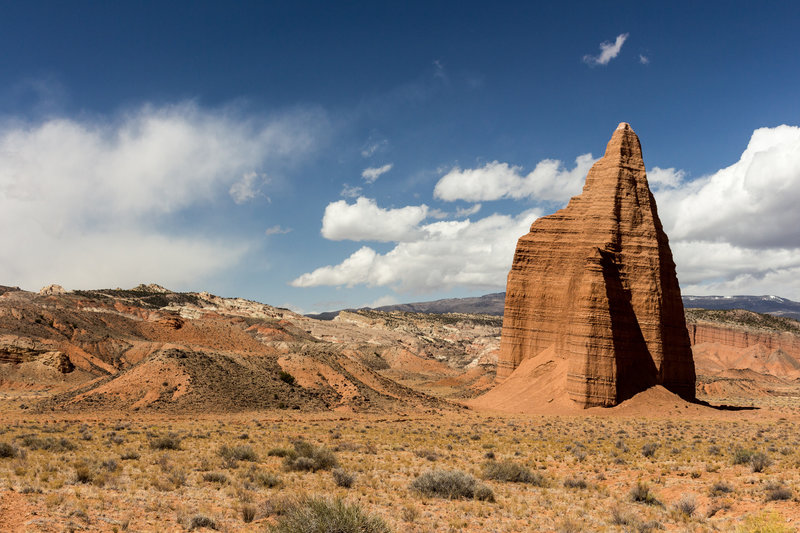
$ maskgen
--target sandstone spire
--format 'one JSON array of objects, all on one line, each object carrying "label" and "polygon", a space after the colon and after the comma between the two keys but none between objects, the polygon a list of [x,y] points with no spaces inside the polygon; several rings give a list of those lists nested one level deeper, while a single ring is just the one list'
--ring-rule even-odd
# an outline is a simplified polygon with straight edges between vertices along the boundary
[{"label": "sandstone spire", "polygon": [[648,183],[638,137],[627,123],[620,123],[609,142],[604,156],[590,169],[581,195],[572,198],[566,208],[533,222],[530,232],[519,239],[508,281],[497,380],[505,380],[522,361],[550,348],[568,360],[567,390],[571,399],[584,406],[614,405],[658,383],[687,400],[695,397],[695,371],[674,262]]}]

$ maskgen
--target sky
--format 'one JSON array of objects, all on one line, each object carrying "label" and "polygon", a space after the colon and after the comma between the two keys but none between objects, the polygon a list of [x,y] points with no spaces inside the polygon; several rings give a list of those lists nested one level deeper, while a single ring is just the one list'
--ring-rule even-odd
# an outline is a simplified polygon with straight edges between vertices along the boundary
[{"label": "sky", "polygon": [[537,217],[555,212],[580,191],[587,171],[601,155],[618,122],[629,122],[641,139],[648,178],[670,241],[683,294],[772,294],[800,301],[800,3],[792,2],[359,2],[0,2],[0,283],[35,290],[55,282],[69,289],[131,287],[142,283],[251,299],[304,313],[502,292],[517,240]]}]

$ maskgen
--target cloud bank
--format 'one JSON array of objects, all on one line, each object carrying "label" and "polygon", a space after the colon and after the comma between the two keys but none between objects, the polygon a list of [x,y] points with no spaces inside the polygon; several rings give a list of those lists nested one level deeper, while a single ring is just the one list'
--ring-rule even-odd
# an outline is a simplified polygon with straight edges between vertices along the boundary
[{"label": "cloud bank", "polygon": [[43,279],[72,287],[97,287],[120,283],[133,285],[144,280],[157,280],[168,285],[185,286],[237,263],[251,244],[242,238],[217,238],[174,227],[170,218],[190,208],[222,201],[242,203],[256,198],[264,181],[261,171],[272,162],[288,161],[314,148],[316,116],[299,114],[264,120],[245,119],[226,111],[208,111],[190,103],[161,107],[145,106],[118,117],[89,120],[55,118],[35,123],[7,122],[0,125],[0,223],[6,230],[0,234],[0,248],[5,251],[0,266],[0,279],[34,289]]},{"label": "cloud bank", "polygon": [[[516,216],[492,215],[479,220],[441,221],[409,228],[419,235],[416,239],[399,243],[384,255],[368,246],[363,246],[338,265],[325,266],[300,276],[290,283],[296,287],[309,287],[327,285],[352,287],[360,283],[371,287],[386,286],[402,291],[421,293],[457,286],[473,288],[496,288],[499,280],[505,280],[518,237],[527,232],[531,221],[538,217],[538,212],[530,210]],[[388,221],[379,224],[387,227]],[[392,214],[386,214],[388,220]]]},{"label": "cloud bank", "polygon": [[[774,294],[800,300],[800,185],[800,128],[786,125],[755,130],[739,161],[710,175],[691,180],[681,169],[653,167],[647,174],[658,203],[660,217],[669,236],[684,294]],[[365,245],[337,265],[324,266],[295,279],[291,285],[302,287],[325,285],[346,286],[387,286],[397,290],[417,293],[455,287],[503,289],[517,239],[528,231],[530,225],[544,210],[540,207],[515,215],[494,214],[478,220],[444,220],[424,225],[425,216],[436,218],[442,212],[417,206],[395,209],[381,209],[374,200],[361,198],[352,206],[342,201],[329,204],[323,224],[323,236],[327,228],[339,239],[396,242],[394,248],[383,254]],[[589,153],[578,157],[574,169],[568,171],[556,160],[543,160],[526,176],[519,167],[495,161],[474,169],[453,168],[435,185],[434,196],[442,200],[490,201],[501,199],[535,200],[541,203],[565,201],[578,192],[593,159]]]},{"label": "cloud bank", "polygon": [[374,200],[363,197],[359,197],[354,204],[349,204],[343,200],[331,203],[327,206],[323,217],[321,234],[326,238],[332,240],[377,241],[382,242],[403,241],[415,238],[418,233],[418,224],[427,217],[428,209],[427,205],[409,206],[397,209],[381,209]]},{"label": "cloud bank", "polygon": [[533,171],[523,176],[521,167],[493,161],[479,168],[469,169],[453,168],[438,181],[434,189],[434,197],[446,201],[464,200],[470,202],[489,201],[507,198],[518,199],[527,198],[544,202],[563,202],[581,191],[586,174],[596,160],[590,152],[576,157],[574,169],[567,170],[559,160],[546,159],[538,163]]},{"label": "cloud bank", "polygon": [[655,192],[662,220],[671,240],[681,281],[687,284],[683,292],[709,294],[759,293],[773,294],[800,299],[800,217],[800,133],[800,127],[783,125],[772,128],[761,128],[754,131],[746,148],[737,162],[708,176],[687,182],[683,173],[678,172],[672,186]]}]

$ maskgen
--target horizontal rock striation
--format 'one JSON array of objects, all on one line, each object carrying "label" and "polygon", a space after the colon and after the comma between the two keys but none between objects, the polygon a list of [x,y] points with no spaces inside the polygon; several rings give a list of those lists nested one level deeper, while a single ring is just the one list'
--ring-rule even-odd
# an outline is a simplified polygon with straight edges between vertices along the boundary
[{"label": "horizontal rock striation", "polygon": [[571,399],[583,406],[611,406],[657,384],[689,400],[695,397],[695,371],[674,262],[647,180],[638,137],[627,123],[620,124],[609,141],[605,155],[590,169],[581,195],[572,198],[566,208],[533,222],[530,232],[519,239],[508,280],[497,378],[503,381],[525,360],[549,348],[568,359],[567,390]]}]

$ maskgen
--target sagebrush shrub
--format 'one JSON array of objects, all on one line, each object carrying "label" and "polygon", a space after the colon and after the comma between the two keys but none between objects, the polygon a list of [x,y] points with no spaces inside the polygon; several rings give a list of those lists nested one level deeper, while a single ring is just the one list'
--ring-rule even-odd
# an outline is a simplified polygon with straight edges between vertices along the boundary
[{"label": "sagebrush shrub", "polygon": [[221,472],[207,472],[203,474],[203,480],[207,482],[212,482],[221,484],[225,484],[229,481],[227,475]]},{"label": "sagebrush shrub", "polygon": [[300,440],[293,443],[294,448],[294,452],[285,456],[285,466],[287,470],[304,471],[310,471],[327,470],[338,466],[338,461],[334,453],[328,448],[324,446],[315,446],[305,441]]},{"label": "sagebrush shrub", "polygon": [[754,453],[754,451],[739,447],[734,450],[732,458],[732,462],[734,465],[745,464],[749,463]]},{"label": "sagebrush shrub", "polygon": [[256,513],[256,508],[250,505],[246,505],[241,508],[242,520],[246,523],[250,523],[255,519]]},{"label": "sagebrush shrub", "polygon": [[290,507],[286,513],[279,517],[277,524],[269,528],[274,533],[391,533],[388,525],[379,517],[365,513],[357,503],[348,504],[339,499],[315,498],[311,497],[303,500]]},{"label": "sagebrush shrub", "polygon": [[257,461],[257,455],[250,445],[231,446],[223,445],[218,452],[222,458],[228,461]]},{"label": "sagebrush shrub", "polygon": [[659,446],[658,443],[649,442],[643,445],[642,448],[642,455],[649,458],[654,456],[656,451]]},{"label": "sagebrush shrub", "polygon": [[790,500],[793,494],[791,489],[783,485],[775,483],[769,483],[766,488],[766,501],[781,501]]},{"label": "sagebrush shrub", "polygon": [[494,496],[490,488],[478,483],[474,477],[460,470],[437,470],[425,471],[411,483],[411,489],[427,496],[434,496],[449,499],[479,499],[487,501],[494,501]]},{"label": "sagebrush shrub", "polygon": [[546,484],[544,477],[541,473],[532,471],[523,465],[510,461],[502,461],[496,462],[492,461],[485,464],[483,468],[483,477],[486,479],[505,482],[526,483],[541,487]]},{"label": "sagebrush shrub", "polygon": [[15,458],[18,453],[17,449],[12,445],[8,443],[4,442],[0,442],[0,458]]},{"label": "sagebrush shrub", "polygon": [[569,488],[586,489],[588,485],[585,479],[581,477],[577,476],[573,476],[565,479],[563,483],[565,488]]},{"label": "sagebrush shrub", "polygon": [[192,530],[200,528],[207,528],[217,530],[218,528],[216,521],[206,515],[198,514],[193,517],[190,521],[188,530]]},{"label": "sagebrush shrub", "polygon": [[152,449],[159,450],[180,450],[181,440],[179,437],[172,435],[168,435],[166,436],[157,437],[150,441],[150,445]]},{"label": "sagebrush shrub", "polygon": [[733,487],[726,482],[722,481],[717,481],[711,486],[710,490],[711,496],[717,496],[729,493],[733,491]]},{"label": "sagebrush shrub", "polygon": [[684,515],[689,517],[693,516],[697,509],[697,504],[696,500],[694,496],[689,494],[683,494],[676,504],[676,510],[680,513]]},{"label": "sagebrush shrub", "polygon": [[332,471],[332,475],[335,482],[337,486],[345,488],[351,488],[355,481],[355,474],[351,473],[339,468],[337,468]]},{"label": "sagebrush shrub", "polygon": [[752,454],[749,461],[752,472],[757,473],[763,472],[772,462],[770,458],[765,453],[761,452],[757,452]]},{"label": "sagebrush shrub", "polygon": [[646,483],[640,481],[631,489],[630,494],[631,500],[638,503],[644,503],[650,505],[658,505],[660,502],[655,497]]}]

